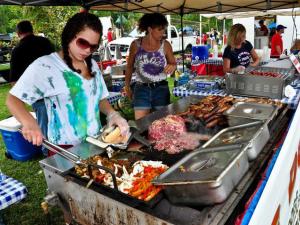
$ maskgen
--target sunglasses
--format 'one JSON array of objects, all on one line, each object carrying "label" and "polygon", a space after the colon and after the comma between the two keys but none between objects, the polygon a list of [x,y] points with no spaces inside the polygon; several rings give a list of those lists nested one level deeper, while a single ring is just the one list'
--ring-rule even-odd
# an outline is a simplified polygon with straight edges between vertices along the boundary
[{"label": "sunglasses", "polygon": [[99,44],[94,44],[96,45],[91,44],[86,40],[82,38],[78,38],[76,41],[76,44],[79,48],[84,49],[90,48],[90,51],[93,52],[97,50],[99,46]]}]

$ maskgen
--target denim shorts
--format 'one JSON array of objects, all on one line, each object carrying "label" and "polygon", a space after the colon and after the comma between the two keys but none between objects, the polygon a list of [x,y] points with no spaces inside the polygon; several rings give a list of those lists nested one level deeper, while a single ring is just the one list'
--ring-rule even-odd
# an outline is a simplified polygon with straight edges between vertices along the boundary
[{"label": "denim shorts", "polygon": [[168,84],[164,84],[153,87],[149,87],[144,85],[140,83],[136,83],[134,87],[133,100],[134,109],[137,110],[142,110],[153,109],[157,110],[164,106],[170,104],[170,94]]}]

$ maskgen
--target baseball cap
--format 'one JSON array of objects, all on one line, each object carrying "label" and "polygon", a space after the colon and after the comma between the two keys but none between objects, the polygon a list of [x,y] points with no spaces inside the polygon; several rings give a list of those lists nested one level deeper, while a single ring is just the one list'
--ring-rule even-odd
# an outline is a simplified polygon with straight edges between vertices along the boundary
[{"label": "baseball cap", "polygon": [[286,27],[282,25],[278,25],[276,29],[277,30],[279,30],[287,28],[288,27]]}]

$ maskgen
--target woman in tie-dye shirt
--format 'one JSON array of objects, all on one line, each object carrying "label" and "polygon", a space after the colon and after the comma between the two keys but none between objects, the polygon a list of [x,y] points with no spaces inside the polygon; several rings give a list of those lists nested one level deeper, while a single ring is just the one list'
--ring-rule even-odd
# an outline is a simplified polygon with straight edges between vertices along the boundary
[{"label": "woman in tie-dye shirt", "polygon": [[40,99],[44,99],[47,111],[48,121],[48,129],[47,136],[50,142],[60,145],[76,145],[85,140],[86,136],[94,136],[98,134],[101,127],[100,118],[100,111],[107,115],[107,119],[110,125],[115,124],[119,126],[123,135],[127,135],[129,128],[127,123],[110,105],[107,100],[108,92],[100,71],[96,63],[91,57],[92,52],[97,50],[102,32],[102,26],[97,16],[85,12],[75,14],[67,23],[62,33],[62,50],[37,59],[29,66],[13,88],[7,98],[7,105],[12,113],[21,123],[23,127],[22,131],[24,138],[36,145],[40,145],[42,141],[43,136],[39,127],[36,121],[26,109],[24,103],[31,104]]},{"label": "woman in tie-dye shirt", "polygon": [[[153,13],[149,14],[145,14],[139,21],[138,29],[146,34],[145,36],[134,41],[131,45],[127,65],[125,81],[125,91],[128,97],[132,98],[132,92],[133,91],[133,101],[135,114],[135,119],[138,119],[146,115],[152,111],[150,110],[155,110],[167,105],[170,103],[170,95],[167,81],[166,80],[168,74],[172,74],[176,68],[176,62],[171,45],[168,41],[163,39],[168,22],[163,14],[157,13]],[[132,75],[136,75],[136,83],[133,90],[130,87]]]}]

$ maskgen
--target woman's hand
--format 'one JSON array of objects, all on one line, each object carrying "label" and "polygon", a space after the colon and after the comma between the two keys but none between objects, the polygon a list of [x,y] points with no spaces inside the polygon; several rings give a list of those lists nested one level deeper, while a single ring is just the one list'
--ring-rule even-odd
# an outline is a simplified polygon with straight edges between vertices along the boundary
[{"label": "woman's hand", "polygon": [[129,133],[129,126],[127,122],[118,112],[114,111],[107,115],[108,128],[109,127],[113,126],[111,125],[116,125],[120,128],[122,136],[126,137]]},{"label": "woman's hand", "polygon": [[164,69],[164,73],[169,74],[173,74],[173,73],[176,69],[176,65],[172,64],[167,64],[165,68]]},{"label": "woman's hand", "polygon": [[35,119],[27,110],[24,103],[19,99],[11,94],[8,94],[6,101],[7,106],[11,112],[14,117],[22,124],[22,133],[25,139],[35,145],[40,145],[42,144],[43,136],[40,128],[37,123]]},{"label": "woman's hand", "polygon": [[22,130],[22,134],[25,139],[29,142],[30,142],[34,145],[40,146],[42,144],[43,138],[44,138],[40,128],[37,123],[30,123],[32,124],[23,125]]},{"label": "woman's hand", "polygon": [[231,69],[231,72],[234,73],[241,74],[239,73],[244,73],[245,71],[245,67],[240,65],[236,67]]}]

